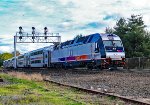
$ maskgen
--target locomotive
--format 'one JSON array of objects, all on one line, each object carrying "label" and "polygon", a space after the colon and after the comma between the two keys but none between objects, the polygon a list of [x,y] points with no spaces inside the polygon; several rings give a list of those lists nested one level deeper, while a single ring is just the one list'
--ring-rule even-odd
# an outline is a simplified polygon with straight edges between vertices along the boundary
[{"label": "locomotive", "polygon": [[[112,68],[123,67],[125,64],[125,53],[123,45],[121,40],[119,36],[114,34],[106,34],[94,33],[96,34],[91,34],[89,35],[76,38],[64,42],[57,45],[53,45],[35,50],[26,53],[21,55],[17,56],[16,60],[17,62],[17,67],[20,68],[28,67],[32,68],[36,67],[45,68],[68,68],[85,67],[89,69],[108,69]],[[13,68],[15,64],[14,60],[16,59],[12,58],[3,62],[3,66],[6,68]]]}]

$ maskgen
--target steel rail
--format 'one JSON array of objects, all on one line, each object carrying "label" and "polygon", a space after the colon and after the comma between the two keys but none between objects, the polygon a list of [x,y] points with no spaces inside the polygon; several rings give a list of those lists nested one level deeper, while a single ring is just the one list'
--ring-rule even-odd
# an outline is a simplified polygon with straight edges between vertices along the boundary
[{"label": "steel rail", "polygon": [[118,98],[126,102],[128,102],[140,105],[150,105],[150,103],[145,102],[134,99],[133,99],[126,97],[111,93],[107,93],[96,90],[88,89],[82,87],[70,85],[61,83],[51,80],[50,80],[46,78],[45,77],[44,81],[56,84],[63,86],[68,87],[74,88],[85,92],[91,93],[98,94],[106,96],[110,96]]}]

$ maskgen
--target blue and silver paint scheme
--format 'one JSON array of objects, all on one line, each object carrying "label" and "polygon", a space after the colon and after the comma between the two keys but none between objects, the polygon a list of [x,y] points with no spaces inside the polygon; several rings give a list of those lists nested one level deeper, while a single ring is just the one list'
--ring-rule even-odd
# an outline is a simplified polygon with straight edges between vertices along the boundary
[{"label": "blue and silver paint scheme", "polygon": [[30,67],[43,67],[44,62],[43,53],[43,48],[40,48],[42,49],[38,49],[30,52],[29,53]]},{"label": "blue and silver paint scheme", "polygon": [[[85,65],[86,67],[86,65],[91,63],[97,66],[104,66],[104,68],[108,68],[106,67],[111,66],[117,65],[118,66],[123,66],[122,63],[122,59],[125,58],[125,54],[123,46],[121,40],[118,35],[112,34],[102,34],[97,33],[93,34],[72,40],[64,42],[59,45],[54,47],[54,49],[51,53],[51,63],[55,64],[70,65],[72,66],[75,65],[77,66],[81,64],[81,63]],[[117,63],[115,62],[113,61],[117,61]],[[118,62],[119,61],[121,62]]]},{"label": "blue and silver paint scheme", "polygon": [[24,55],[20,55],[18,56],[17,57],[17,67],[24,67],[25,60],[24,59]]}]

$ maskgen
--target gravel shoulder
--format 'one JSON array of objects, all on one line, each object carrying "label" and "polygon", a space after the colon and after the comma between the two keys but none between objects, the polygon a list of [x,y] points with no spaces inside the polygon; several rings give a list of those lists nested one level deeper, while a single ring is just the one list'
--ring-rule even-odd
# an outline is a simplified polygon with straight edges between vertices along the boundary
[{"label": "gravel shoulder", "polygon": [[134,99],[143,100],[150,103],[150,72],[143,72],[137,71],[139,72],[128,71],[122,72],[124,71],[107,71],[91,72],[87,72],[85,71],[81,73],[82,72],[66,71],[61,71],[55,70],[57,71],[51,71],[51,72],[48,77],[50,79],[58,82],[63,83],[74,85],[82,87],[89,89],[92,89],[102,91],[108,93],[112,93],[117,94],[121,96],[124,96],[129,97]]}]

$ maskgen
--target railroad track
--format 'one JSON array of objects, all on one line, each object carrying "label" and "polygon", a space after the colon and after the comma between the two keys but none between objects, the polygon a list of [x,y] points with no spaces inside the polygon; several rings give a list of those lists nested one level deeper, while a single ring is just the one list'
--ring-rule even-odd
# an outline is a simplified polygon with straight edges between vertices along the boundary
[{"label": "railroad track", "polygon": [[68,87],[74,88],[88,93],[99,94],[105,96],[110,96],[118,98],[128,103],[131,103],[139,105],[150,105],[150,103],[145,102],[134,99],[133,99],[126,97],[122,96],[112,93],[107,93],[96,90],[88,89],[82,87],[71,85],[61,83],[51,80],[50,80],[46,78],[45,77],[44,81],[56,84],[63,86]]},{"label": "railroad track", "polygon": [[[55,69],[50,69],[52,70],[46,69],[40,69],[34,68],[36,69],[22,69],[14,70],[20,72],[24,72],[28,74],[35,73],[39,73],[48,78],[44,80],[47,81],[61,85],[78,89],[86,92],[102,95],[117,97],[126,102],[136,103],[139,105],[150,105],[149,93],[149,78],[150,74],[144,73],[140,71],[140,72],[126,70],[114,71],[88,71],[84,69],[82,69],[82,71],[79,69],[70,69],[66,70],[62,69],[61,70]],[[80,85],[78,88],[78,85],[76,83],[77,81]],[[47,77],[51,77],[52,80],[48,80],[50,79]],[[117,85],[117,89],[113,87]],[[109,83],[110,87],[106,87],[104,86],[108,86]],[[123,83],[119,82],[121,81],[125,81]],[[68,85],[71,83],[73,86]],[[146,88],[147,91],[145,91],[145,86]],[[65,82],[67,84],[62,84]],[[104,91],[105,89],[109,91]],[[105,82],[108,81],[110,82]],[[123,91],[126,90],[128,91]],[[88,80],[88,84],[87,82]]]}]

